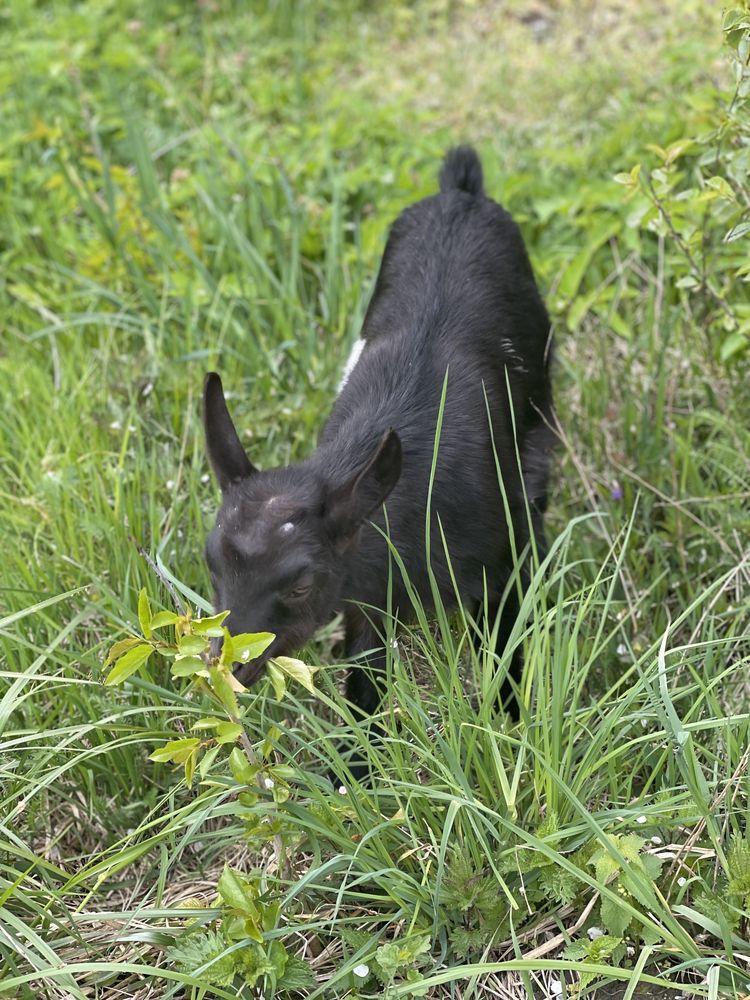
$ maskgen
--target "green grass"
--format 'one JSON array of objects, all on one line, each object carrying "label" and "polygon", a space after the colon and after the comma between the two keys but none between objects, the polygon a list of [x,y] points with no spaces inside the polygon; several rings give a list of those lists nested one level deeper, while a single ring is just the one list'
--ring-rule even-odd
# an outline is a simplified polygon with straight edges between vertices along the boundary
[{"label": "green grass", "polygon": [[[296,996],[467,996],[546,995],[561,977],[567,994],[586,969],[624,982],[631,997],[640,979],[713,997],[748,993],[750,855],[748,822],[750,519],[747,239],[724,240],[747,217],[747,137],[718,13],[699,3],[396,3],[138,4],[123,1],[59,3],[0,6],[0,109],[4,126],[0,147],[0,511],[6,542],[0,579],[0,997],[145,997],[256,996],[260,986],[213,983],[194,953],[179,964],[170,948],[196,918],[188,948],[229,913],[217,905],[217,883],[225,863],[254,877],[265,913],[281,908],[262,935],[308,961],[316,979]],[[102,685],[108,646],[137,627],[137,593],[145,585],[155,607],[172,599],[139,550],[159,559],[180,585],[209,594],[201,547],[217,501],[203,452],[198,403],[204,371],[220,369],[251,457],[263,468],[308,454],[330,405],[349,344],[357,336],[389,224],[403,206],[435,189],[440,156],[453,141],[475,141],[483,157],[488,188],[520,220],[558,335],[556,394],[562,430],[547,524],[554,548],[526,599],[523,720],[516,726],[494,714],[492,693],[508,664],[488,644],[474,657],[463,620],[422,621],[402,635],[390,665],[393,698],[383,710],[384,740],[369,745],[336,689],[330,630],[304,654],[318,666],[319,699],[294,686],[280,701],[267,683],[247,697],[242,723],[256,749],[272,733],[267,766],[294,768],[286,802],[243,791],[223,752],[190,790],[171,766],[149,762],[148,755],[207,712],[156,660],[120,689]],[[343,729],[366,746],[375,780],[340,797],[323,782]],[[612,179],[639,162],[653,187],[634,190]],[[703,137],[668,165],[652,147]],[[710,178],[726,177],[731,192],[709,189]],[[264,822],[277,821],[283,856]]]}]

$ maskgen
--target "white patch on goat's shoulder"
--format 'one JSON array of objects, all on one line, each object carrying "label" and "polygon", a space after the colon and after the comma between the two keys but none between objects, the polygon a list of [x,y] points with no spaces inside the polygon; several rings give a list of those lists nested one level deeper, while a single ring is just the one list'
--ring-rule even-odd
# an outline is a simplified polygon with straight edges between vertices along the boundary
[{"label": "white patch on goat's shoulder", "polygon": [[280,530],[282,534],[288,534],[294,530],[295,525],[291,522],[285,522],[280,526]]},{"label": "white patch on goat's shoulder", "polygon": [[354,344],[347,361],[336,393],[340,394],[346,385],[354,368],[358,362],[366,343],[365,339],[359,339]]}]

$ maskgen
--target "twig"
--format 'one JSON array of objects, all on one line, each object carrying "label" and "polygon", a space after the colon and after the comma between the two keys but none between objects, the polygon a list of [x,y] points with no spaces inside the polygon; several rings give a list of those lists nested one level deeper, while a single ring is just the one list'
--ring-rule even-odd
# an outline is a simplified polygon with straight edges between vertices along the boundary
[{"label": "twig", "polygon": [[[227,710],[226,706],[222,706],[233,724],[240,725],[240,739],[245,755],[251,766],[258,768],[257,777],[257,783],[262,790],[267,791],[264,782],[262,764],[257,756],[240,718],[235,716]],[[286,878],[288,874],[288,865],[281,834],[277,833],[273,836],[274,858],[278,874],[282,878]]]},{"label": "twig", "polygon": [[656,192],[649,177],[646,185],[654,204],[657,208],[670,233],[688,262],[694,276],[699,282],[701,289],[708,293],[733,322],[733,328],[737,328],[737,318],[731,307],[724,297],[712,287],[707,278],[702,267],[697,262],[687,244],[679,233],[675,229],[670,216]]},{"label": "twig", "polygon": [[172,599],[180,614],[187,615],[187,609],[182,600],[169,579],[164,574],[148,552],[131,536],[131,540],[136,546],[138,552],[148,565],[154,574],[155,574],[168,590]]},{"label": "twig", "polygon": [[[175,497],[180,487],[183,476],[184,463],[189,435],[192,428],[191,422],[189,416],[192,410],[193,402],[193,393],[192,386],[189,384],[184,428],[180,445],[180,450],[174,484],[172,491]],[[166,536],[170,530],[174,513],[175,507],[173,502],[168,509],[162,532]]]}]

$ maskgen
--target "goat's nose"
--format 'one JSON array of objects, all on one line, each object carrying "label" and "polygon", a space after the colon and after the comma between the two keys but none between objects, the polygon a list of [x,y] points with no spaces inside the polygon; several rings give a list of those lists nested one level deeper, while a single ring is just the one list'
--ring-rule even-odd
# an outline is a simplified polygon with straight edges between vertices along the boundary
[{"label": "goat's nose", "polygon": [[218,657],[221,653],[223,642],[223,637],[219,636],[220,637],[212,637],[210,640],[210,654],[212,658]]}]

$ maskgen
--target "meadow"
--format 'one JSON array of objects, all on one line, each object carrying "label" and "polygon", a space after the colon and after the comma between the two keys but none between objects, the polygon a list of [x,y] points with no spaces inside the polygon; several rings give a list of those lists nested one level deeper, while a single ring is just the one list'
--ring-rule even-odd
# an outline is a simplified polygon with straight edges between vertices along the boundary
[{"label": "meadow", "polygon": [[[750,8],[743,1],[726,10],[697,0],[422,0],[369,4],[354,0],[174,0],[148,5],[129,0],[4,0],[0,7],[0,515],[5,543],[0,571],[0,998],[392,997],[737,996],[750,995],[750,253]],[[525,654],[521,720],[503,717],[492,696],[509,662],[487,643],[473,654],[464,616],[420,616],[391,653],[383,741],[371,744],[339,692],[335,622],[293,663],[238,698],[220,669],[199,677],[212,595],[201,552],[218,500],[201,439],[200,398],[204,372],[219,370],[246,447],[262,469],[309,455],[362,320],[389,226],[403,206],[434,191],[441,156],[459,140],[477,145],[488,189],[518,220],[555,325],[555,390],[560,429],[547,522],[551,553],[535,574],[514,638]],[[366,747],[373,780],[341,794],[325,780],[342,732]]]}]

